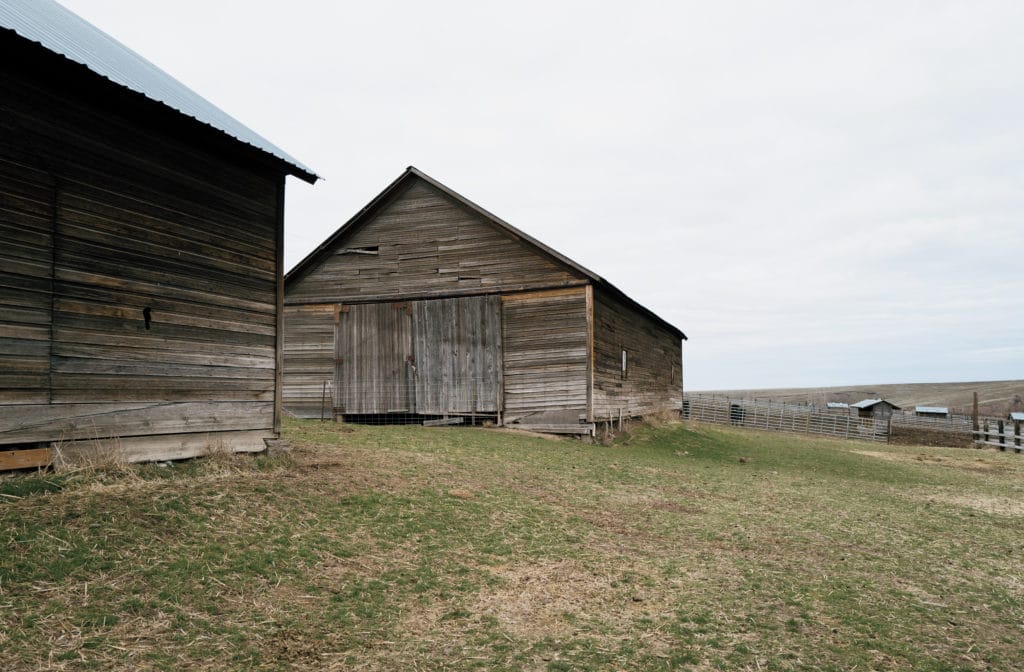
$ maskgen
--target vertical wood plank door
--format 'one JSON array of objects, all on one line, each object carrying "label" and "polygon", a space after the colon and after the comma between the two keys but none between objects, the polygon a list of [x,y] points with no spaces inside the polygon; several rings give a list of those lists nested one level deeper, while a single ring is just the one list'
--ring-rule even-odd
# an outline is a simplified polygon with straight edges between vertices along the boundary
[{"label": "vertical wood plank door", "polygon": [[413,320],[416,412],[425,415],[496,413],[500,407],[501,381],[501,302],[497,295],[413,301]]},{"label": "vertical wood plank door", "polygon": [[346,414],[378,414],[412,412],[413,400],[409,389],[407,369],[412,351],[412,313],[409,302],[345,305],[339,310],[335,343],[337,404],[339,412]]}]

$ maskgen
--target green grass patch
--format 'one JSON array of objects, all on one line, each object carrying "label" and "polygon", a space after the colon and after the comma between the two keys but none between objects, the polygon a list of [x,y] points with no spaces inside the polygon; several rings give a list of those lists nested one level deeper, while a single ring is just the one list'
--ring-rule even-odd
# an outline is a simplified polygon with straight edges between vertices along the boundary
[{"label": "green grass patch", "polygon": [[1024,655],[1024,458],[990,451],[888,446],[679,424],[637,428],[606,447],[470,428],[356,427],[314,422],[289,422],[285,433],[296,449],[287,459],[243,456],[83,473],[22,475],[0,479],[0,554],[0,669],[179,669],[708,670],[1013,670]]}]

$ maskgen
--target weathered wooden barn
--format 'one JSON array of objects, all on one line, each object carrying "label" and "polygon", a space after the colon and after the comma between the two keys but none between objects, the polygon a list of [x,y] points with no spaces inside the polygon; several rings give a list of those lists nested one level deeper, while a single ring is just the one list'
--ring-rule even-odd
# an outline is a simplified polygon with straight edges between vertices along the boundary
[{"label": "weathered wooden barn", "polygon": [[319,417],[327,406],[345,416],[413,416],[439,422],[488,418],[501,423],[564,431],[597,421],[682,407],[682,332],[592,272],[532,238],[411,166],[379,195],[285,276],[285,408],[302,417]]},{"label": "weathered wooden barn", "polygon": [[239,451],[259,451],[278,431],[280,418],[283,279],[282,243],[285,177],[290,174],[311,183],[318,178],[307,168],[127,48],[51,0],[1,0],[0,5],[0,458],[0,466],[20,466],[43,460],[54,446],[66,454],[87,448],[131,460],[180,458],[218,447]]}]

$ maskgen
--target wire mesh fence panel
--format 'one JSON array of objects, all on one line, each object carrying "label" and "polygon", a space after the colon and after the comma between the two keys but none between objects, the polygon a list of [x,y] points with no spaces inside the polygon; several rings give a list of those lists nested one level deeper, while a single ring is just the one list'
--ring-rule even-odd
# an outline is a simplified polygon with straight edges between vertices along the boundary
[{"label": "wire mesh fence panel", "polygon": [[831,412],[812,406],[720,397],[705,395],[686,394],[684,398],[683,414],[686,418],[706,422],[779,432],[803,433],[842,438],[884,442],[888,440],[888,421],[884,419],[862,418],[846,413]]},{"label": "wire mesh fence panel", "polygon": [[351,383],[331,383],[326,386],[328,393],[323,397],[324,412],[317,411],[316,417],[325,416],[363,422],[384,423],[461,424],[478,424],[497,421],[500,417],[501,393],[489,378],[475,378],[427,383],[413,375],[397,377],[365,379]]},{"label": "wire mesh fence panel", "polygon": [[973,425],[973,419],[970,415],[951,414],[947,416],[933,417],[917,415],[913,412],[898,411],[893,413],[892,418],[893,423],[908,426],[915,426],[933,429],[943,429],[947,431],[970,431]]}]

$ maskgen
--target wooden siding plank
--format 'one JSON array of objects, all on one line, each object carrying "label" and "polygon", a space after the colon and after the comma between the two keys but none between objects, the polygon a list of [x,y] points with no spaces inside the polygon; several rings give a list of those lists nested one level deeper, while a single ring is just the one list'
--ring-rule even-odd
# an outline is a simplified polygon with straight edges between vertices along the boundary
[{"label": "wooden siding plank", "polygon": [[55,206],[54,179],[46,172],[12,160],[0,152],[0,281],[0,404],[24,405],[49,400],[49,344],[52,320],[51,314],[53,222]]},{"label": "wooden siding plank", "polygon": [[[599,290],[595,290],[594,393],[594,419],[599,420],[618,416],[620,409],[624,416],[642,415],[665,409],[681,409],[682,398],[681,375],[681,343],[680,339],[637,311],[608,296]],[[628,353],[627,375],[623,381],[621,372],[621,352],[624,347]]]},{"label": "wooden siding plank", "polygon": [[[316,304],[305,306],[286,306],[283,311],[284,319],[283,387],[282,402],[288,412],[300,417],[317,418],[326,413],[329,418],[334,403],[336,304]],[[329,398],[325,400],[325,382],[330,384]]]},{"label": "wooden siding plank", "polygon": [[99,459],[135,462],[178,460],[226,452],[263,452],[266,448],[265,440],[275,438],[275,434],[268,430],[248,431],[194,432],[171,435],[161,435],[103,439],[94,439],[54,444],[55,460],[71,465],[84,461]]},{"label": "wooden siding plank", "polygon": [[576,288],[568,291],[536,292],[502,297],[504,414],[516,416],[547,411],[574,410],[586,413],[588,402],[588,384],[587,354],[588,338],[586,289]]},{"label": "wooden siding plank", "polygon": [[25,443],[61,439],[68,440],[180,433],[184,430],[202,432],[260,428],[270,430],[273,422],[273,405],[266,402],[171,402],[149,403],[116,401],[105,403],[79,403],[0,406],[0,445]]},{"label": "wooden siding plank", "polygon": [[585,277],[564,267],[513,236],[489,223],[479,214],[467,211],[426,183],[416,182],[342,244],[345,249],[377,247],[377,255],[333,254],[314,270],[289,286],[286,301],[293,304],[360,301],[367,302],[382,301],[394,296],[423,299],[480,294],[482,289],[492,293],[585,284]]},{"label": "wooden siding plank", "polygon": [[45,467],[52,463],[52,450],[49,448],[39,448],[35,449],[17,450],[0,451],[0,471],[16,470],[21,469]]}]

